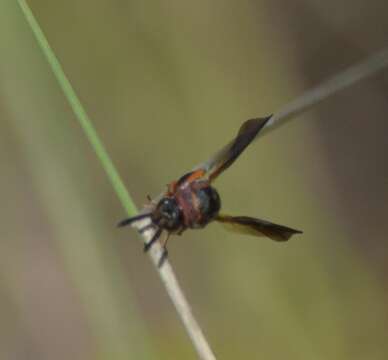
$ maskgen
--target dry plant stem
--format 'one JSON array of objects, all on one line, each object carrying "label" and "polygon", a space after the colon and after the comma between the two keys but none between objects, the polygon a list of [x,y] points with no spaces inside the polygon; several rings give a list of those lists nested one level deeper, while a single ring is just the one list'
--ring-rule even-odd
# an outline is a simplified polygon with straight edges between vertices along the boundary
[{"label": "dry plant stem", "polygon": [[264,134],[271,130],[275,129],[279,126],[284,124],[286,121],[291,119],[330,96],[363,79],[374,74],[388,66],[388,47],[369,57],[362,62],[352,66],[322,83],[316,87],[307,91],[298,98],[289,103],[273,116],[263,129],[260,135]]},{"label": "dry plant stem", "polygon": [[[155,266],[158,270],[159,274],[174,305],[184,325],[193,344],[196,349],[200,359],[205,360],[216,359],[198,323],[194,317],[187,301],[178,283],[170,263],[167,258],[162,266],[158,268],[159,261],[162,255],[162,248],[159,242],[155,242],[149,251],[150,255]],[[142,234],[144,242],[148,244],[155,232],[155,230],[151,229],[146,231]],[[135,223],[138,230],[148,225],[150,221],[149,218]]]},{"label": "dry plant stem", "polygon": [[[25,0],[18,0],[21,9],[34,34],[36,39],[73,110],[77,118],[109,178],[117,195],[130,217],[136,214],[136,208],[120,177],[84,109],[63,71],[61,66],[34,17]],[[314,89],[308,91],[298,99],[292,102],[274,116],[263,131],[270,130],[282,124],[287,120],[319,102],[327,97],[352,84],[380,70],[388,64],[388,49],[372,57],[360,64],[352,67]],[[187,331],[200,359],[205,360],[213,360],[215,357],[195,318],[185,297],[178,283],[172,268],[167,259],[159,269],[158,264],[162,251],[160,244],[156,242],[149,251],[152,261]],[[153,229],[142,233],[144,243],[148,243],[152,239]],[[139,228],[147,225],[147,219],[138,223]]]}]

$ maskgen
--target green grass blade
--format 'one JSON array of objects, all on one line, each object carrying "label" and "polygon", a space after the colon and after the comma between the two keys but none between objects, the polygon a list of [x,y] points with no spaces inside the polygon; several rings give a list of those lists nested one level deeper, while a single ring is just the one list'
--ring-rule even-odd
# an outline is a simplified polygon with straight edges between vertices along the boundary
[{"label": "green grass blade", "polygon": [[[118,173],[97,134],[91,122],[70,83],[66,77],[60,64],[33,15],[25,0],[17,0],[25,17],[33,32],[38,43],[73,110],[89,141],[94,149],[106,172],[122,204],[130,216],[138,212]],[[158,268],[158,272],[175,307],[183,323],[198,354],[201,359],[214,360],[215,357],[202,331],[192,313],[189,305],[178,283],[172,268],[167,259],[162,268]],[[149,252],[153,262],[157,267],[162,251],[161,246],[157,242]],[[145,234],[142,240],[150,241]]]},{"label": "green grass blade", "polygon": [[39,25],[25,0],[17,0],[27,21],[57,80],[78,120],[101,163],[108,176],[111,183],[116,193],[127,213],[131,216],[137,213],[137,209],[118,172],[114,166],[112,161],[104,147],[86,112],[64,72],[60,63],[56,57]]}]

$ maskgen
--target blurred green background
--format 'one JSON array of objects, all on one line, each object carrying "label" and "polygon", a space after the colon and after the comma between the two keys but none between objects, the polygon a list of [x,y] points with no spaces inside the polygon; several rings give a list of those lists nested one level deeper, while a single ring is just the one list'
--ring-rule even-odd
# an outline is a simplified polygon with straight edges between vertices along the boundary
[{"label": "blurred green background", "polygon": [[[196,315],[219,359],[386,359],[388,355],[387,216],[388,205],[387,120],[388,71],[341,92],[253,145],[217,183],[225,212],[256,216],[304,230],[304,234],[285,244],[227,233],[217,224],[200,231],[193,231],[170,241],[170,258]],[[146,194],[158,194],[164,186],[229,141],[246,118],[270,114],[309,88],[388,44],[387,2],[354,0],[168,1],[79,0],[57,1],[29,0],[30,5],[139,207],[144,203]],[[15,1],[3,0],[0,5],[0,157],[1,161],[0,324],[0,359],[196,359],[196,355],[173,308],[134,231],[114,228],[124,213],[102,169],[57,84]]]}]

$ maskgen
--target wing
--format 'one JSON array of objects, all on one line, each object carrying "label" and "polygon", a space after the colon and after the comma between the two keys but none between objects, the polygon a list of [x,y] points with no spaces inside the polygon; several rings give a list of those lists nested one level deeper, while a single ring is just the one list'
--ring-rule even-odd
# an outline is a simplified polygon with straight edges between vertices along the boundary
[{"label": "wing", "polygon": [[236,137],[224,147],[216,153],[207,161],[194,168],[194,171],[202,170],[204,175],[211,181],[212,181],[232,164],[246,148],[255,138],[272,116],[273,115],[267,117],[251,119],[244,122],[240,128]]},{"label": "wing", "polygon": [[239,216],[219,215],[215,220],[220,222],[228,228],[229,230],[241,233],[257,236],[264,236],[276,241],[287,241],[292,235],[297,234],[301,234],[302,231],[297,230],[284,226],[276,224],[264,220],[243,216]]},{"label": "wing", "polygon": [[[236,137],[230,142],[206,161],[197,166],[191,171],[183,175],[180,179],[169,184],[167,194],[174,194],[177,188],[185,183],[189,183],[195,180],[206,179],[211,182],[234,162],[245,149],[256,137],[260,131],[270,119],[272,115],[264,118],[256,118],[245,121],[241,126]],[[151,201],[155,205],[161,197],[166,195],[166,192],[163,192]]]}]

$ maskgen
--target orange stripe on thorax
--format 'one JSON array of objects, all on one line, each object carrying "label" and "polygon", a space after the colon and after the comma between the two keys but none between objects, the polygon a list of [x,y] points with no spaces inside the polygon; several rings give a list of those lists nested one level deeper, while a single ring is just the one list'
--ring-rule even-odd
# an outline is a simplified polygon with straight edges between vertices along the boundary
[{"label": "orange stripe on thorax", "polygon": [[205,175],[205,171],[206,170],[200,169],[197,170],[192,172],[192,174],[187,178],[185,182],[192,182],[203,177]]}]

